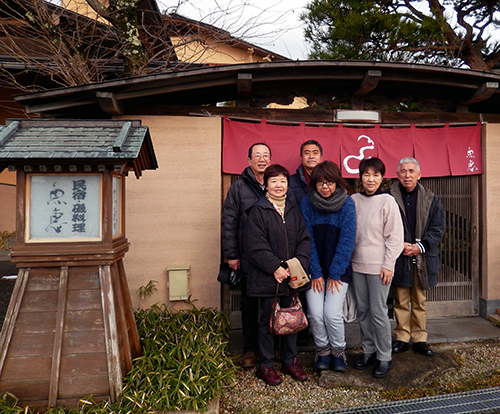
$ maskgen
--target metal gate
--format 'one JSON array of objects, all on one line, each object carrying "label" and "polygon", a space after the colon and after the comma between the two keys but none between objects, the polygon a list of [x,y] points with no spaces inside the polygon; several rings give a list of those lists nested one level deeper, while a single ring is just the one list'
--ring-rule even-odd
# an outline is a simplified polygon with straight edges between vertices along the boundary
[{"label": "metal gate", "polygon": [[427,296],[428,300],[428,318],[455,316],[467,316],[478,315],[478,284],[479,266],[478,243],[478,186],[479,176],[459,176],[455,177],[422,178],[420,182],[439,196],[445,209],[446,225],[446,231],[441,244],[441,265],[438,286],[429,289]]},{"label": "metal gate", "polygon": [[[479,176],[461,176],[451,177],[422,178],[421,183],[439,196],[445,209],[446,221],[446,230],[441,245],[441,265],[438,285],[429,289],[427,295],[428,301],[427,306],[428,318],[468,316],[478,316],[478,277],[479,273],[478,224],[478,194]],[[241,327],[240,312],[241,297],[238,290],[230,291],[225,285],[222,289],[222,309],[229,315],[233,329]],[[230,184],[240,176],[226,176],[224,188],[224,199]]]}]

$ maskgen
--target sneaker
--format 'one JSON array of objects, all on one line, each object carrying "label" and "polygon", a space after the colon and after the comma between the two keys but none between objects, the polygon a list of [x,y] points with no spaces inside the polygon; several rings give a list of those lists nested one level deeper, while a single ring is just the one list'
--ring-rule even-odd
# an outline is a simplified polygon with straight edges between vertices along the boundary
[{"label": "sneaker", "polygon": [[257,359],[254,353],[250,351],[245,353],[242,359],[241,366],[243,368],[252,368],[256,366],[257,364]]},{"label": "sneaker", "polygon": [[314,369],[315,371],[319,371],[328,370],[330,366],[331,360],[331,355],[327,355],[325,356],[319,356],[315,362],[314,365]]},{"label": "sneaker", "polygon": [[345,360],[343,356],[332,356],[331,362],[330,363],[330,367],[333,371],[340,372],[345,372],[347,367]]},{"label": "sneaker", "polygon": [[257,377],[261,379],[267,384],[272,386],[279,385],[282,381],[282,380],[274,369],[274,368],[266,367],[268,366],[264,365],[263,364],[262,369],[257,369],[256,374]]},{"label": "sneaker", "polygon": [[302,370],[298,360],[297,357],[295,357],[292,364],[288,367],[282,367],[281,370],[283,374],[289,375],[296,381],[303,381],[307,380],[307,376],[305,372]]}]

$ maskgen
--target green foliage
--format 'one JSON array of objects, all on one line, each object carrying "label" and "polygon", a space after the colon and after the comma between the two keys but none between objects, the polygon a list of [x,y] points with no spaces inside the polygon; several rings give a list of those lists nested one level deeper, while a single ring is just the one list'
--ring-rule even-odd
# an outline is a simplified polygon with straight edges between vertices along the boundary
[{"label": "green foliage", "polygon": [[489,3],[473,0],[466,2],[458,0],[312,0],[307,6],[307,11],[301,15],[301,19],[306,23],[305,36],[312,46],[310,59],[335,59],[389,61],[413,63],[429,63],[453,66],[469,65],[472,69],[491,70],[500,60],[500,44],[496,31],[499,27],[493,13],[498,12],[500,1],[494,1]]},{"label": "green foliage", "polygon": [[[226,315],[213,309],[194,309],[174,312],[164,305],[160,307],[155,305],[151,309],[138,311],[136,318],[143,349],[144,356],[137,359],[127,378],[127,383],[123,393],[124,401],[129,400],[129,407],[145,408],[162,411],[186,409],[191,410],[204,410],[212,399],[221,395],[224,385],[233,380],[236,368],[226,354],[226,348],[229,329],[229,323]],[[154,332],[153,336],[147,332]]]},{"label": "green foliage", "polygon": [[[226,386],[232,384],[235,378],[236,368],[226,353],[226,349],[229,331],[229,322],[225,314],[210,308],[197,309],[191,304],[193,308],[186,310],[174,311],[163,305],[137,311],[136,318],[143,354],[135,360],[132,369],[124,381],[124,389],[120,401],[111,405],[109,402],[96,403],[90,398],[81,400],[78,409],[51,408],[46,414],[143,414],[182,410],[190,410],[205,411],[211,400],[222,395]],[[15,396],[7,393],[0,397],[0,413],[5,414],[33,414],[32,410],[19,408]]]},{"label": "green foliage", "polygon": [[155,280],[151,280],[146,284],[148,285],[139,287],[137,292],[139,297],[142,299],[144,299],[152,295],[157,289],[156,284],[159,282]]}]

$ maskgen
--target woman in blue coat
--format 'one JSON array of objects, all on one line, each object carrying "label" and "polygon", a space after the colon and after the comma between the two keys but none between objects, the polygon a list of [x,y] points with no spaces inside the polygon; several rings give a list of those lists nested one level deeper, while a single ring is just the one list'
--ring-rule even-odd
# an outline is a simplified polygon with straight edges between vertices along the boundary
[{"label": "woman in blue coat", "polygon": [[324,161],[316,166],[310,176],[310,195],[301,201],[301,207],[307,228],[312,238],[310,257],[311,289],[306,292],[308,307],[308,318],[316,349],[314,369],[318,371],[330,369],[341,372],[346,371],[345,345],[346,347],[343,314],[343,305],[351,278],[352,271],[350,263],[356,235],[356,218],[354,202],[347,193],[345,180],[341,176],[340,168],[333,161]]}]

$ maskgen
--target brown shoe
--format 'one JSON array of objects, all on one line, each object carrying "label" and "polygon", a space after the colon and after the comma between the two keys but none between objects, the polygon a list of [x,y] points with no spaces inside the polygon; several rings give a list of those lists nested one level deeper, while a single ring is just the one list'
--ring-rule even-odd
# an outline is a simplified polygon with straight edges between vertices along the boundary
[{"label": "brown shoe", "polygon": [[262,369],[258,369],[256,372],[256,376],[261,379],[267,384],[272,386],[279,385],[282,381],[282,380],[273,368],[268,367],[264,365],[263,364]]},{"label": "brown shoe", "polygon": [[292,378],[296,381],[303,381],[307,380],[307,374],[302,370],[299,362],[297,358],[298,357],[295,357],[291,366],[287,367],[282,367],[281,370],[284,374],[291,375]]},{"label": "brown shoe", "polygon": [[252,368],[256,366],[257,364],[257,359],[254,353],[250,351],[245,353],[242,359],[241,366],[243,368]]}]

